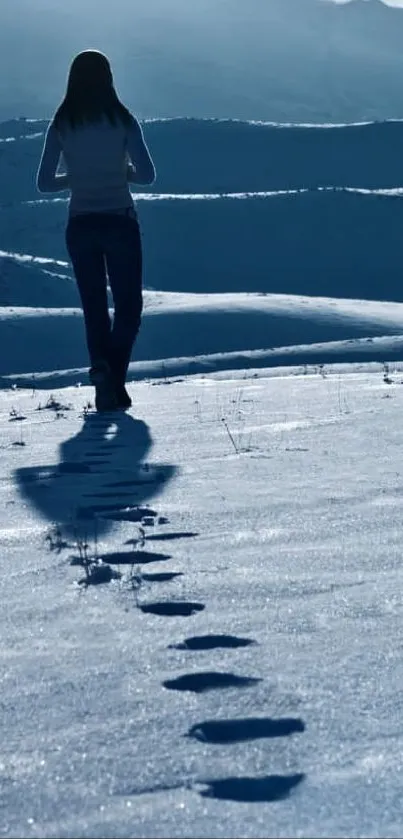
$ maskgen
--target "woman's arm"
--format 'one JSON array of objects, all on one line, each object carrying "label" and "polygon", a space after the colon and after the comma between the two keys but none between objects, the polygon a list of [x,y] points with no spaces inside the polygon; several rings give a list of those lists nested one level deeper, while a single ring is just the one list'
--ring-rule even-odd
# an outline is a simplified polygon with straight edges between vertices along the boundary
[{"label": "woman's arm", "polygon": [[56,175],[62,151],[59,136],[53,123],[51,123],[48,129],[46,136],[36,181],[38,191],[42,193],[59,192],[69,188],[68,175]]},{"label": "woman's arm", "polygon": [[132,163],[128,163],[127,172],[128,181],[133,183],[142,184],[151,184],[155,181],[156,175],[155,168],[148,149],[144,139],[142,130],[137,120],[134,117],[132,124],[128,129],[127,142],[127,150]]}]

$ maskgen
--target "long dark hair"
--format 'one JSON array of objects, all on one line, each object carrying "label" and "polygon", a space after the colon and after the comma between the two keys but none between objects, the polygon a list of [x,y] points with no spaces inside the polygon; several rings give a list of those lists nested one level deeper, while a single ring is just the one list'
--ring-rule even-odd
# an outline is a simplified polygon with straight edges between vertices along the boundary
[{"label": "long dark hair", "polygon": [[53,120],[57,129],[61,130],[66,124],[74,129],[86,123],[93,123],[102,120],[105,116],[113,126],[119,121],[126,125],[130,124],[133,118],[130,112],[119,99],[115,89],[111,67],[107,57],[101,52],[94,50],[87,50],[80,53],[74,58],[69,71],[66,94],[62,102],[56,112]]}]

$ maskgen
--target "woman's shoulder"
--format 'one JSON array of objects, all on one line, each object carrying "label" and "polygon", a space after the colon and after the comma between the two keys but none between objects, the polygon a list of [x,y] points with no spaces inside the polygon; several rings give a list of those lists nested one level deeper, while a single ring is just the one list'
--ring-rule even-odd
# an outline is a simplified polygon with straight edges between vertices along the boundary
[{"label": "woman's shoulder", "polygon": [[127,132],[132,136],[140,137],[142,134],[142,129],[140,119],[136,115],[129,111],[130,120],[127,121],[126,128]]},{"label": "woman's shoulder", "polygon": [[49,120],[49,122],[46,131],[46,138],[48,142],[56,142],[60,143],[61,137],[60,132],[55,121],[54,117]]},{"label": "woman's shoulder", "polygon": [[125,109],[125,123],[126,127],[130,130],[137,127],[139,123],[137,116],[130,110],[129,109]]},{"label": "woman's shoulder", "polygon": [[47,132],[53,134],[58,132],[57,124],[55,119],[55,115],[49,120],[47,128]]}]

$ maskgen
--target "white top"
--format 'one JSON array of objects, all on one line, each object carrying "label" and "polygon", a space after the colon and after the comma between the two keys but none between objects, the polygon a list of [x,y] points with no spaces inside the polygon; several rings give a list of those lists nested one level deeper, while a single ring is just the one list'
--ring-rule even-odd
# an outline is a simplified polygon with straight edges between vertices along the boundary
[{"label": "white top", "polygon": [[[131,125],[127,127],[120,120],[114,127],[106,118],[96,123],[88,123],[73,129],[67,126],[61,131],[57,130],[53,121],[49,124],[36,180],[38,190],[43,193],[71,190],[69,209],[70,215],[92,212],[106,212],[135,206],[130,193],[129,183],[150,184],[154,182],[156,175],[154,165],[144,139],[142,131],[137,119],[133,117]],[[56,175],[62,156],[65,164],[66,174]]]}]

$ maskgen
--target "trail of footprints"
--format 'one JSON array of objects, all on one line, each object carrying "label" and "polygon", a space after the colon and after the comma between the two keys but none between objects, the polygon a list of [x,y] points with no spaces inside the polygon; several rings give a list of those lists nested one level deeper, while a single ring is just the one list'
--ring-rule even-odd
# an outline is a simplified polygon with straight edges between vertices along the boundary
[{"label": "trail of footprints", "polygon": [[[193,725],[185,735],[204,743],[227,745],[255,740],[285,737],[305,730],[304,722],[299,718],[279,718],[250,717],[229,719],[207,720]],[[266,775],[262,777],[230,777],[222,779],[204,779],[200,781],[200,793],[203,797],[244,802],[271,802],[286,798],[305,779],[303,772],[286,775]],[[219,689],[252,687],[263,680],[256,677],[237,675],[231,672],[203,671],[184,675],[164,681],[163,686],[166,690],[191,691],[197,694]],[[102,555],[80,583],[85,585],[105,583],[123,576],[113,567],[123,565],[140,566],[171,559],[171,554],[157,553],[141,548],[131,551],[116,552]],[[201,636],[188,637],[180,644],[170,644],[168,648],[195,652],[222,648],[239,649],[255,644],[255,640],[223,634],[210,634]],[[188,617],[204,610],[205,605],[200,602],[172,600],[160,600],[137,604],[143,613],[169,617]],[[137,507],[127,511],[119,511],[115,506],[109,510],[102,504],[102,515],[121,521],[135,521],[145,526],[154,524],[157,512],[147,507]],[[179,531],[175,532],[148,534],[144,537],[144,542],[165,542],[198,536],[193,532]],[[142,582],[169,582],[182,575],[182,572],[168,572],[146,573],[141,570],[138,579]],[[73,557],[71,564],[83,565],[82,557]],[[158,524],[168,524],[168,519],[159,516]],[[126,544],[136,546],[137,540],[129,540]],[[142,794],[145,790],[134,790],[131,794]],[[93,506],[92,510],[95,514],[99,511]]]}]

